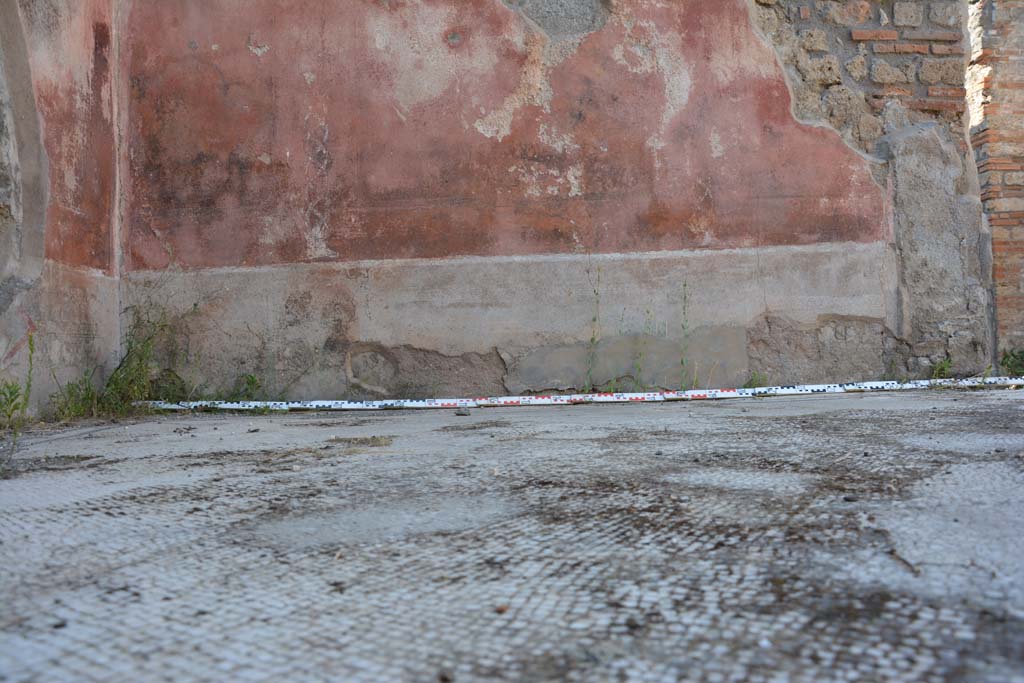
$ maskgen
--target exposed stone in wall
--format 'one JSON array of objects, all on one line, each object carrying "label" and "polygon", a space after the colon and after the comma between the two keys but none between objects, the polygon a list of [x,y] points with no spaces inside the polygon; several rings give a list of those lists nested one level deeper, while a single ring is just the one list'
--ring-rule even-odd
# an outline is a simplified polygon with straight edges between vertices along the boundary
[{"label": "exposed stone in wall", "polygon": [[898,252],[900,268],[900,327],[895,330],[899,337],[910,345],[909,371],[913,374],[924,372],[934,363],[949,357],[958,372],[980,372],[991,363],[990,289],[987,235],[981,231],[982,216],[971,169],[940,123],[919,123],[897,129],[880,140],[879,148],[889,158],[891,182],[895,198],[894,245]]},{"label": "exposed stone in wall", "polygon": [[908,345],[895,337],[884,321],[851,317],[837,317],[823,316],[812,324],[801,324],[782,317],[767,315],[746,331],[752,371],[775,382],[784,377],[801,377],[805,382],[824,383],[855,381],[864,377],[883,378],[896,378],[906,373],[906,360],[910,354]]},{"label": "exposed stone in wall", "polygon": [[46,184],[41,177],[45,170],[24,38],[21,33],[17,5],[0,6],[0,317],[9,310],[17,294],[26,290],[39,278],[43,255],[43,219],[45,212]]},{"label": "exposed stone in wall", "polygon": [[231,295],[231,288],[212,290],[197,280],[186,285],[159,277],[136,281],[127,291],[126,306],[149,320],[161,320],[167,328],[157,339],[157,365],[183,387],[187,396],[224,396],[239,388],[247,374],[258,379],[263,398],[324,396],[370,399],[400,396],[471,396],[504,394],[506,365],[498,351],[447,354],[410,345],[359,341],[355,294],[334,273],[326,272],[296,281],[276,280],[264,291],[266,306],[254,307],[251,302]]},{"label": "exposed stone in wall", "polygon": [[[794,113],[804,121],[825,123],[840,132],[846,141],[877,160],[875,179],[890,188],[894,204],[891,241],[899,263],[899,309],[895,325],[878,338],[897,340],[881,348],[900,357],[880,361],[910,375],[926,372],[931,365],[949,356],[959,372],[979,371],[992,361],[989,238],[982,221],[975,170],[964,135],[965,90],[964,85],[966,4],[957,2],[914,0],[887,1],[757,0],[753,4],[757,24],[776,47],[794,94]],[[765,336],[755,328],[756,339]]]},{"label": "exposed stone in wall", "polygon": [[554,38],[575,38],[600,29],[604,26],[612,12],[612,0],[503,0],[509,7],[520,10],[546,34]]},{"label": "exposed stone in wall", "polygon": [[875,142],[884,133],[886,119],[882,111],[890,102],[905,109],[908,122],[940,120],[958,132],[961,125],[959,113],[964,111],[964,51],[961,28],[965,10],[962,3],[918,0],[895,1],[754,0],[757,25],[772,40],[786,69],[794,95],[794,110],[797,116],[808,121],[826,121],[841,133],[850,143],[871,154]]},{"label": "exposed stone in wall", "polygon": [[16,143],[13,126],[13,113],[3,65],[3,55],[0,51],[0,249],[3,253],[0,263],[0,316],[9,307],[14,291],[13,283],[8,280],[16,268],[20,250],[20,226],[21,222],[20,199],[20,185],[17,168]]},{"label": "exposed stone in wall", "polygon": [[971,56],[969,83],[971,114],[971,138],[979,170],[984,204],[992,233],[992,249],[995,304],[999,345],[1003,349],[1024,348],[1024,0],[973,0],[970,4]]}]

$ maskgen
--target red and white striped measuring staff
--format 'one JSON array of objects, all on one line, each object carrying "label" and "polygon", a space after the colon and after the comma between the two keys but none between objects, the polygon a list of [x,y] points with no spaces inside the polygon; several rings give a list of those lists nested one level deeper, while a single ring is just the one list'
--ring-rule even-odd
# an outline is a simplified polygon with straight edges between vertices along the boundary
[{"label": "red and white striped measuring staff", "polygon": [[700,400],[713,400],[786,396],[914,390],[937,388],[983,388],[1024,386],[1024,377],[980,377],[964,379],[913,380],[904,382],[886,381],[764,387],[646,392],[628,392],[468,398],[400,399],[365,401],[332,400],[296,401],[201,401],[179,402],[151,401],[142,403],[156,410],[207,410],[336,411],[414,409],[489,408],[524,406],[548,406],[602,403],[635,403]]}]

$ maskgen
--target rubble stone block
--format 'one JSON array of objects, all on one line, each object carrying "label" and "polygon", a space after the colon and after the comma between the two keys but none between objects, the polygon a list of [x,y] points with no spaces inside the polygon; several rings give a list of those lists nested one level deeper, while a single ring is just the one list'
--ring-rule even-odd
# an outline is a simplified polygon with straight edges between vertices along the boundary
[{"label": "rubble stone block", "polygon": [[830,2],[827,17],[829,22],[842,26],[852,26],[865,24],[873,20],[874,10],[872,3],[865,0],[846,0],[846,2]]},{"label": "rubble stone block", "polygon": [[801,47],[806,50],[811,51],[818,51],[823,52],[828,50],[827,36],[824,30],[817,29],[803,31],[800,36]]},{"label": "rubble stone block", "polygon": [[848,73],[856,81],[861,81],[868,76],[868,71],[866,58],[862,55],[860,55],[847,61],[845,65]]},{"label": "rubble stone block", "polygon": [[933,23],[948,28],[952,28],[960,26],[963,18],[962,2],[933,2],[929,8],[929,20]]},{"label": "rubble stone block", "polygon": [[909,83],[913,81],[912,77],[908,72],[906,68],[899,68],[881,59],[875,59],[871,68],[871,79],[874,83],[883,84]]},{"label": "rubble stone block", "polygon": [[797,62],[798,69],[806,81],[823,85],[837,84],[841,82],[841,73],[838,58],[833,55],[827,55],[819,58],[804,57]]},{"label": "rubble stone block", "polygon": [[923,10],[921,4],[917,2],[896,2],[894,6],[893,19],[893,23],[897,26],[911,26],[915,27],[920,26],[923,20]]},{"label": "rubble stone block", "polygon": [[963,64],[958,60],[927,59],[922,62],[919,74],[921,82],[930,85],[941,83],[952,85],[961,85],[964,80],[964,73]]}]

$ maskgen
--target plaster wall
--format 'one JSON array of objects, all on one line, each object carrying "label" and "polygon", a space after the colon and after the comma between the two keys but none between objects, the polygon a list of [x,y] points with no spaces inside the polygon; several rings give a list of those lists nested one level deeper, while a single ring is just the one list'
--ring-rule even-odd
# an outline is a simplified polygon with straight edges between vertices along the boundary
[{"label": "plaster wall", "polygon": [[113,55],[110,0],[38,0],[0,1],[0,222],[3,252],[0,264],[0,376],[24,379],[29,371],[29,337],[34,340],[33,402],[43,406],[58,386],[95,369],[97,381],[115,364],[119,353],[119,292],[113,236],[115,174]]},{"label": "plaster wall", "polygon": [[[84,2],[22,0],[20,20],[33,40],[32,77],[47,171],[46,261],[112,284],[108,318],[135,307],[166,312],[174,332],[160,360],[196,390],[222,391],[246,373],[258,376],[271,396],[309,397],[495,393],[569,388],[738,384],[755,372],[779,383],[926,373],[948,357],[958,372],[980,371],[992,360],[989,241],[963,121],[963,18],[956,3],[644,0],[362,0],[346,3],[195,0]],[[63,31],[56,53],[42,40]]]}]

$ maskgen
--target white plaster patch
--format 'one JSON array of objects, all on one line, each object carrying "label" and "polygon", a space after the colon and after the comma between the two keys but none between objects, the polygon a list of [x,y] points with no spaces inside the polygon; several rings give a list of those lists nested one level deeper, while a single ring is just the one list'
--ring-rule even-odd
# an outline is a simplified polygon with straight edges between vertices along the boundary
[{"label": "white plaster patch", "polygon": [[515,91],[506,97],[500,107],[483,116],[474,123],[476,130],[485,136],[500,141],[510,134],[513,119],[516,112],[524,106],[537,106],[548,112],[553,93],[549,83],[547,73],[551,63],[548,59],[546,38],[537,34],[530,34],[524,44],[527,51],[527,59]]},{"label": "white plaster patch", "polygon": [[664,81],[666,102],[662,116],[661,129],[657,146],[664,146],[664,142],[660,138],[665,135],[673,119],[687,104],[692,81],[689,70],[682,57],[681,48],[681,41],[678,35],[672,34],[668,37],[660,35],[655,49],[659,71]]},{"label": "white plaster patch", "polygon": [[662,149],[665,145],[664,138],[673,120],[687,105],[692,84],[690,68],[683,58],[681,37],[674,33],[662,34],[653,22],[648,21],[622,20],[623,25],[627,28],[628,46],[620,45],[613,49],[613,59],[632,73],[658,73],[663,80],[665,101],[659,131],[648,138],[647,145],[653,149]]},{"label": "white plaster patch", "polygon": [[727,85],[740,77],[756,77],[774,79],[779,77],[774,56],[766,51],[766,46],[760,41],[752,40],[748,27],[741,25],[723,27],[716,35],[714,43],[715,53],[709,61],[710,70],[718,83]]},{"label": "white plaster patch", "polygon": [[289,226],[283,221],[279,220],[273,216],[264,216],[259,219],[262,226],[258,240],[261,245],[274,245],[278,243],[286,241],[290,236]]},{"label": "white plaster patch", "polygon": [[258,43],[254,35],[250,34],[247,40],[247,47],[249,51],[258,57],[262,57],[270,50],[270,46]]},{"label": "white plaster patch", "polygon": [[[88,154],[85,143],[86,137],[85,124],[81,118],[61,137],[60,142],[64,159],[76,159]],[[66,161],[61,169],[64,182],[63,187],[57,185],[51,189],[66,207],[70,208],[78,205],[74,197],[78,191],[80,179],[76,165]],[[81,110],[89,106],[88,100],[78,98],[75,105]]]},{"label": "white plaster patch", "polygon": [[632,73],[637,74],[653,73],[657,68],[657,61],[653,52],[650,47],[641,43],[633,43],[628,46],[628,53],[626,47],[620,44],[613,47],[613,59]]},{"label": "white plaster patch", "polygon": [[49,31],[28,35],[27,46],[29,52],[33,79],[42,82],[48,81],[61,88],[71,83],[79,94],[89,92],[94,60],[93,16],[87,3],[64,3],[61,11],[52,13],[56,25]]},{"label": "white plaster patch", "polygon": [[719,158],[723,156],[725,151],[719,134],[715,128],[711,130],[709,143],[710,141],[711,154],[713,158]]},{"label": "white plaster patch", "polygon": [[520,182],[524,187],[524,196],[529,197],[540,197],[546,194],[552,196],[558,196],[564,193],[569,197],[578,197],[583,195],[583,170],[582,165],[577,164],[570,167],[563,173],[557,168],[552,168],[536,163],[522,164],[509,167],[509,172],[517,175]]},{"label": "white plaster patch", "polygon": [[583,192],[582,178],[583,170],[581,165],[577,164],[570,167],[566,174],[566,179],[569,184],[569,197],[575,197],[582,196]]},{"label": "white plaster patch", "polygon": [[578,144],[576,144],[571,134],[559,134],[551,127],[544,123],[540,127],[538,136],[541,142],[551,147],[560,153],[564,153],[568,151],[576,151],[580,149]]},{"label": "white plaster patch", "polygon": [[[392,77],[392,91],[399,111],[404,114],[417,105],[437,99],[453,84],[468,76],[485,75],[491,72],[498,60],[492,40],[475,40],[452,29],[453,10],[449,7],[427,5],[420,0],[416,0],[400,13],[371,12],[367,22],[367,33],[381,61],[389,66]],[[454,50],[448,41],[458,41],[459,49]]]}]

